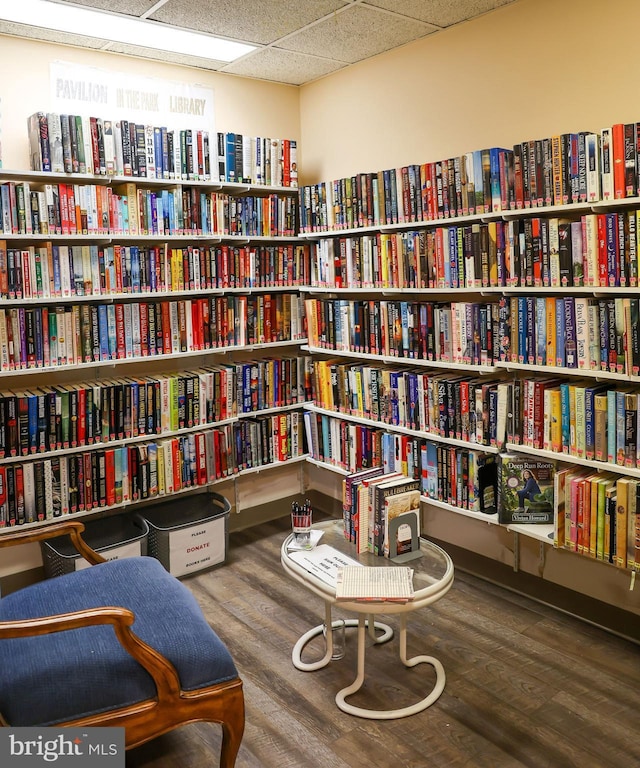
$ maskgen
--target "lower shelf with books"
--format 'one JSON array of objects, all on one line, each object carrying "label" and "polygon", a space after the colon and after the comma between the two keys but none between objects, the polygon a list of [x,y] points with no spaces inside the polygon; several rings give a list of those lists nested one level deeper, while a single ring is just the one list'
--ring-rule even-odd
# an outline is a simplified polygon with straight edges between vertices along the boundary
[{"label": "lower shelf with books", "polygon": [[[311,463],[346,477],[369,467],[382,466],[385,473],[401,473],[421,483],[421,503],[502,526],[520,535],[632,571],[640,570],[640,516],[637,512],[640,478],[626,477],[624,467],[617,467],[615,472],[601,472],[574,465],[563,455],[546,458],[533,450],[518,452],[516,445],[511,452],[496,455],[433,443],[433,457],[429,460],[429,440],[415,452],[403,453],[402,435],[381,432],[380,450],[371,454],[364,464],[357,448],[362,437],[358,430],[359,424],[347,424],[336,416],[338,431],[328,431],[329,443],[332,437],[340,443],[342,459],[318,453],[319,443],[310,431],[310,419],[305,415]],[[387,441],[391,448],[387,456],[381,448]],[[409,453],[416,459],[416,464],[409,460]],[[569,491],[565,491],[564,482],[569,482]],[[482,459],[475,465],[471,458]]]},{"label": "lower shelf with books", "polygon": [[8,521],[0,525],[0,536],[2,530],[9,531],[16,524],[26,527],[33,525],[39,525],[48,520],[53,521],[64,514],[64,516],[71,516],[75,519],[99,518],[102,514],[125,510],[134,507],[142,507],[148,504],[192,495],[221,484],[238,480],[253,474],[275,470],[305,461],[307,457],[303,454],[297,457],[285,460],[274,461],[268,464],[240,470],[234,473],[218,477],[201,484],[191,484],[170,492],[156,493],[142,497],[124,499],[113,504],[98,504],[89,509],[70,511],[41,519],[20,523],[12,523]]},{"label": "lower shelf with books", "polygon": [[42,522],[64,515],[100,512],[157,497],[169,496],[245,472],[303,457],[305,453],[302,420],[298,411],[284,411],[277,414],[247,417],[235,422],[171,437],[148,436],[146,442],[124,441],[114,446],[107,443],[85,447],[81,450],[56,452],[48,458],[33,456],[0,464],[0,527]]}]

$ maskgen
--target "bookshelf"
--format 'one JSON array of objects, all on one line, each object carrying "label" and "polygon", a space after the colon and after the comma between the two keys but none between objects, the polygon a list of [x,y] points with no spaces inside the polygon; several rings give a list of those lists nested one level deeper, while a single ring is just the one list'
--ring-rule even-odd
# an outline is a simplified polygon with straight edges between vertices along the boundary
[{"label": "bookshelf", "polygon": [[[396,201],[378,172],[301,189],[302,231],[315,242],[311,256],[312,282],[307,303],[309,349],[316,361],[326,359],[327,372],[314,380],[315,404],[306,410],[315,417],[365,425],[381,432],[407,434],[454,448],[498,454],[507,453],[555,461],[558,474],[579,482],[603,475],[626,481],[639,478],[637,413],[640,390],[640,307],[638,303],[638,221],[640,198],[615,194],[601,200],[599,180],[597,197],[561,204],[516,205],[502,185],[502,203],[488,202],[483,210],[459,215],[455,209],[434,211],[436,193],[428,192],[424,166],[396,169]],[[476,377],[495,387],[496,405],[478,401],[478,419],[489,409],[490,422],[514,413],[493,428],[485,445],[473,435],[461,442],[459,434],[440,434],[436,426],[408,430],[406,424],[352,408],[350,401],[361,402],[369,396],[349,379],[338,386],[336,370],[345,367],[362,372],[372,366],[395,368],[408,376],[436,377],[445,368],[451,380]],[[587,521],[565,496],[556,501],[554,525],[502,524],[506,531],[626,569],[640,569],[640,564],[611,552],[590,553],[579,537],[592,535]],[[584,393],[593,390],[618,396],[617,412],[610,402],[607,423],[609,455],[597,459],[584,443],[595,430],[593,412],[584,414]],[[470,358],[454,346],[459,334],[468,341],[470,327],[486,334],[485,320],[460,320],[463,305],[484,305],[492,343]],[[558,446],[551,444],[551,427],[543,419],[553,401],[544,400],[545,392],[562,388],[573,400],[557,412],[559,422],[567,410],[567,436],[561,431]],[[422,496],[424,504],[498,524],[498,515],[484,515],[452,503],[450,498]],[[321,456],[311,452],[320,465],[345,472],[344,462],[326,459],[321,428],[317,427]],[[430,313],[442,312],[435,336],[423,318],[423,307],[431,305]],[[620,392],[630,397],[621,413],[627,429],[620,432]],[[425,469],[419,461],[409,468],[415,478]],[[575,391],[582,400],[576,426]],[[612,335],[601,338],[603,318]],[[626,539],[629,518],[618,524]],[[401,188],[401,176],[415,181]],[[576,311],[584,325],[576,331]],[[408,389],[400,397],[415,399]],[[553,335],[553,354],[546,351]],[[574,238],[567,251],[566,236]],[[547,321],[554,316],[557,330]]]},{"label": "bookshelf", "polygon": [[3,218],[0,224],[0,414],[2,418],[0,460],[2,527],[40,523],[63,514],[87,516],[105,514],[164,498],[197,492],[212,484],[232,482],[268,469],[297,468],[305,458],[302,409],[310,398],[309,357],[300,350],[307,341],[300,288],[308,283],[308,243],[297,236],[296,188],[228,182],[0,170]]}]

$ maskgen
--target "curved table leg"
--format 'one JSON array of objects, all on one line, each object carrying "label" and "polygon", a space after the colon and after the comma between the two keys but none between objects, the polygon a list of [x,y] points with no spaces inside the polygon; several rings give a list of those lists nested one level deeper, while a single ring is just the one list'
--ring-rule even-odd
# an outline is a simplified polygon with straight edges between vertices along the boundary
[{"label": "curved table leg", "polygon": [[[304,648],[310,640],[322,634],[324,626],[332,626],[331,603],[325,603],[325,623],[311,629],[301,636],[294,646],[292,653],[292,662],[295,668],[302,671],[314,671],[324,667],[331,661],[333,649],[332,633],[328,633],[325,655],[319,660],[314,662],[302,662],[301,657]],[[362,615],[362,642],[364,650],[364,628],[368,625],[370,634],[376,644],[381,644],[393,638],[393,629],[382,622],[376,622],[372,613],[367,622]],[[360,627],[359,619],[346,619],[345,627]],[[380,635],[375,636],[375,629],[383,630]],[[358,648],[360,648],[360,629],[358,635]],[[364,670],[364,656],[362,666]]]},{"label": "curved table leg", "polygon": [[336,704],[342,711],[355,716],[377,720],[397,719],[413,715],[426,709],[438,699],[444,689],[446,680],[445,672],[441,662],[433,657],[422,655],[407,659],[406,652],[406,615],[400,614],[400,658],[405,667],[412,667],[422,663],[429,663],[434,667],[436,674],[436,683],[429,695],[415,704],[403,708],[392,710],[372,710],[353,706],[345,702],[346,697],[358,691],[364,682],[365,639],[365,624],[363,615],[359,617],[358,632],[358,658],[357,677],[353,684],[341,690],[336,696]]}]

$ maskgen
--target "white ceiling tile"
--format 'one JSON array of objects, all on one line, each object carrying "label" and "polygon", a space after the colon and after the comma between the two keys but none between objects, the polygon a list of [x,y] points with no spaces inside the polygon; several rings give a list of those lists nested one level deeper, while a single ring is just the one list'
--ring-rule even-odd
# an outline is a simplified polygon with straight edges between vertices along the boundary
[{"label": "white ceiling tile", "polygon": [[365,0],[365,4],[388,10],[441,27],[446,27],[466,20],[512,2],[512,0],[444,0]]},{"label": "white ceiling tile", "polygon": [[313,80],[335,71],[345,66],[343,63],[297,53],[288,52],[273,48],[267,48],[256,52],[234,63],[226,65],[222,71],[238,75],[297,85]]},{"label": "white ceiling tile", "polygon": [[346,5],[344,0],[263,0],[259,2],[252,0],[169,0],[148,18],[182,27],[193,28],[212,34],[249,42],[268,44]]},{"label": "white ceiling tile", "polygon": [[284,49],[323,56],[345,62],[352,63],[396,47],[436,31],[434,27],[421,22],[402,18],[360,5],[355,5],[323,21],[287,38],[278,46]]}]

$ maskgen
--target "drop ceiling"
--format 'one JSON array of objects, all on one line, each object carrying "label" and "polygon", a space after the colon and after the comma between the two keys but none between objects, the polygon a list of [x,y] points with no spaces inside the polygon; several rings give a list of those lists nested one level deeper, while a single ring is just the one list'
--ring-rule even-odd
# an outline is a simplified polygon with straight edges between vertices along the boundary
[{"label": "drop ceiling", "polygon": [[74,4],[211,34],[255,45],[256,50],[233,62],[227,63],[190,56],[155,51],[144,46],[144,41],[138,46],[114,43],[92,36],[79,36],[0,20],[1,33],[114,52],[294,85],[301,85],[378,54],[404,45],[508,4],[513,0],[160,0],[75,0]]}]

